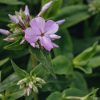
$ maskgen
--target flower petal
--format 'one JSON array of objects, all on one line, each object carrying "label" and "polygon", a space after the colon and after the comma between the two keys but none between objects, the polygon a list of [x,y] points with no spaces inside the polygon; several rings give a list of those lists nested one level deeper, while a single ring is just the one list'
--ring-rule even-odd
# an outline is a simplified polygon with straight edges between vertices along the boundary
[{"label": "flower petal", "polygon": [[55,34],[50,34],[49,36],[52,40],[59,39],[62,37]]},{"label": "flower petal", "polygon": [[35,43],[30,43],[31,46],[35,48]]},{"label": "flower petal", "polygon": [[56,44],[54,43],[53,43],[53,47],[56,48],[60,47]]},{"label": "flower petal", "polygon": [[44,33],[45,24],[45,20],[41,17],[36,17],[38,18],[35,18],[36,23],[41,33]]},{"label": "flower petal", "polygon": [[59,25],[55,22],[51,20],[48,20],[45,25],[45,30],[46,34],[53,34],[57,32],[59,28]]},{"label": "flower petal", "polygon": [[36,35],[40,35],[41,33],[39,26],[37,23],[36,18],[33,18],[30,23],[30,25],[32,28],[32,29]]},{"label": "flower petal", "polygon": [[48,38],[44,36],[45,37],[41,37],[40,39],[40,43],[46,50],[51,51],[51,50],[53,47],[52,40],[51,42],[50,38]]},{"label": "flower petal", "polygon": [[38,36],[34,34],[34,30],[33,32],[32,28],[27,28],[25,31],[25,40],[29,42],[29,43],[33,43],[37,41],[38,40]]}]

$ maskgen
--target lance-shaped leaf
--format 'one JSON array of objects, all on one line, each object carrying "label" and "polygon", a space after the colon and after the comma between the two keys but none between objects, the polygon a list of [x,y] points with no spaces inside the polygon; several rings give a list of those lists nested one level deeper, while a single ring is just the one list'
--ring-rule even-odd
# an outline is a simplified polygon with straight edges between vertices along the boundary
[{"label": "lance-shaped leaf", "polygon": [[[59,75],[67,75],[72,73],[73,69],[70,61],[64,56],[59,56],[55,57],[51,62],[52,62],[52,66],[54,67],[52,67],[54,72],[55,73]],[[37,75],[42,76],[46,75],[48,73],[44,67],[42,67],[42,64],[40,64],[36,66],[31,72],[33,75],[33,73]]]},{"label": "lance-shaped leaf", "polygon": [[97,46],[97,42],[95,42],[92,47],[88,48],[81,53],[73,59],[73,63],[75,66],[76,67],[84,66],[88,63],[89,59],[95,55],[96,53]]},{"label": "lance-shaped leaf", "polygon": [[8,62],[9,60],[9,58],[4,58],[6,59],[0,60],[0,66],[1,66]]},{"label": "lance-shaped leaf", "polygon": [[22,45],[20,45],[20,39],[18,39],[18,40],[12,43],[5,46],[4,47],[5,50],[14,50],[12,51],[19,50],[24,50],[22,49],[26,46]]},{"label": "lance-shaped leaf", "polygon": [[2,91],[6,90],[11,87],[14,86],[19,79],[20,78],[16,75],[14,74],[16,73],[12,74],[5,79],[5,80],[0,83],[0,92],[4,92]]},{"label": "lance-shaped leaf", "polygon": [[24,90],[19,90],[17,91],[13,93],[12,93],[8,96],[9,100],[15,100],[23,96],[24,96]]},{"label": "lance-shaped leaf", "polygon": [[11,60],[12,65],[15,72],[20,78],[23,78],[27,76],[29,74],[27,72],[19,67]]},{"label": "lance-shaped leaf", "polygon": [[0,0],[0,3],[10,5],[23,5],[25,3],[17,0]]},{"label": "lance-shaped leaf", "polygon": [[62,98],[62,94],[60,92],[56,91],[57,92],[54,92],[49,96],[48,97],[46,100],[64,100]]},{"label": "lance-shaped leaf", "polygon": [[94,57],[90,59],[88,65],[87,63],[87,67],[96,68],[96,67],[100,67],[100,56],[95,56],[97,57]]}]

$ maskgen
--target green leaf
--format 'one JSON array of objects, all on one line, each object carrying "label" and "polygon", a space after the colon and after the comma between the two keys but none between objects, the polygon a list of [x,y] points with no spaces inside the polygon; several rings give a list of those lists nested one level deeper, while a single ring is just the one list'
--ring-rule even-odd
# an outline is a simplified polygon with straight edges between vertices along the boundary
[{"label": "green leaf", "polygon": [[[59,56],[55,57],[52,61],[51,60],[53,67],[52,66],[54,73],[58,74],[59,75],[66,75],[71,74],[73,70],[70,60],[69,60],[64,56]],[[38,65],[30,72],[40,76],[44,76],[48,73],[44,67],[42,67],[42,64],[40,64]]]},{"label": "green leaf", "polygon": [[18,40],[12,43],[5,46],[4,47],[5,50],[16,50],[14,51],[19,50],[23,50],[25,47],[25,45],[20,45],[20,40],[18,38]]},{"label": "green leaf", "polygon": [[88,10],[88,6],[86,5],[70,5],[72,6],[67,6],[59,10],[57,14],[54,18],[65,18],[66,16],[69,17],[77,14],[83,12],[87,12]]},{"label": "green leaf", "polygon": [[90,58],[92,58],[97,52],[97,43],[98,42],[94,43],[92,47],[88,48],[85,50],[80,54],[73,59],[73,63],[75,66],[75,68],[78,68],[82,70],[87,73],[91,73],[92,69],[90,67],[86,67],[86,66],[88,63]]},{"label": "green leaf", "polygon": [[88,94],[83,94],[85,93],[81,90],[75,88],[72,88],[64,90],[62,94],[64,99],[65,100],[99,100],[95,98],[97,97],[95,95],[97,91],[97,89],[92,92]]},{"label": "green leaf", "polygon": [[0,0],[0,3],[10,5],[23,5],[24,3],[24,2],[16,0]]},{"label": "green leaf", "polygon": [[[85,79],[81,73],[79,72],[73,72],[71,79],[70,77],[71,82],[70,87],[72,88],[76,88],[84,91],[84,93],[88,93],[87,83],[86,83]],[[82,84],[81,85],[81,83],[82,83]]]},{"label": "green leaf", "polygon": [[64,100],[62,98],[62,94],[59,92],[55,92],[53,93],[49,96],[48,97],[46,100]]},{"label": "green leaf", "polygon": [[100,67],[100,56],[96,56],[92,58],[91,58],[88,63],[87,66],[88,67],[94,68],[99,67]]},{"label": "green leaf", "polygon": [[24,90],[19,90],[15,92],[10,94],[7,99],[10,100],[15,100],[23,96],[24,96]]},{"label": "green leaf", "polygon": [[52,19],[57,19],[55,20],[59,19],[63,19],[63,17],[66,21],[62,26],[62,28],[65,28],[63,29],[71,27],[76,24],[78,24],[78,23],[87,19],[91,17],[93,15],[89,13],[88,10],[88,6],[86,5],[71,5],[73,6],[68,6],[63,8],[60,10],[59,11],[54,18],[53,16]]},{"label": "green leaf", "polygon": [[67,17],[66,19],[65,17],[66,22],[62,25],[63,30],[65,28],[69,28],[87,19],[91,17],[92,15],[87,12],[82,12],[75,14]]},{"label": "green leaf", "polygon": [[44,69],[43,65],[41,63],[37,65],[37,67],[36,65],[34,69],[32,69],[30,73],[33,75],[44,77],[48,75],[48,73],[46,69]]},{"label": "green leaf", "polygon": [[68,7],[70,5],[83,4],[83,0],[65,0],[64,3],[65,7],[67,3]]},{"label": "green leaf", "polygon": [[0,84],[1,82],[1,70],[0,72]]},{"label": "green leaf", "polygon": [[27,72],[19,67],[11,60],[12,65],[15,72],[20,78],[23,78],[27,76],[29,74]]},{"label": "green leaf", "polygon": [[70,89],[65,89],[62,94],[64,96],[62,97],[73,96],[83,96],[87,94],[85,93],[81,90],[76,88],[68,88]]},{"label": "green leaf", "polygon": [[6,59],[0,60],[0,66],[1,66],[8,62],[9,60],[9,58],[4,58]]},{"label": "green leaf", "polygon": [[[62,5],[63,0],[53,0],[53,2],[50,8],[45,12],[43,16],[46,18],[53,16],[56,16],[54,15],[58,12]],[[42,6],[50,1],[51,0],[42,0]]]},{"label": "green leaf", "polygon": [[35,57],[31,54],[29,59],[27,67],[27,71],[29,71],[30,72],[37,64],[38,63]]},{"label": "green leaf", "polygon": [[61,37],[62,38],[57,41],[57,45],[59,45],[59,48],[55,49],[54,48],[54,53],[56,56],[61,55],[63,55],[67,57],[68,58],[72,58],[73,56],[72,51],[73,53],[73,46],[71,37],[68,31],[64,30],[59,31],[60,34],[59,34]]},{"label": "green leaf", "polygon": [[16,74],[11,74],[11,75],[7,77],[4,81],[0,83],[0,92],[2,92],[7,89],[15,85],[17,83],[15,82],[19,80],[18,76],[14,75]]},{"label": "green leaf", "polygon": [[52,65],[53,63],[54,72],[57,74],[62,75],[65,74],[63,75],[71,74],[73,71],[73,66],[72,68],[71,62],[67,57],[63,56],[58,56],[52,60]]}]

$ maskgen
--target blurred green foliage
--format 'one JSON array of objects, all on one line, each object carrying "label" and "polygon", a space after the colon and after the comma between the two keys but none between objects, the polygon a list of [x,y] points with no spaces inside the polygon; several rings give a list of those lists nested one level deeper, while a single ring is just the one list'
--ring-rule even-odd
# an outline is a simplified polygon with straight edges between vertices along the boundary
[{"label": "blurred green foliage", "polygon": [[[0,98],[3,100],[20,100],[20,98],[23,100],[23,90],[19,90],[18,86],[16,85],[18,80],[22,77],[24,77],[28,74],[36,75],[43,78],[43,79],[47,81],[47,84],[41,89],[39,95],[38,93],[39,100],[99,100],[96,96],[100,97],[100,91],[96,88],[100,88],[100,46],[99,42],[100,36],[99,31],[100,33],[100,1],[98,0],[54,0],[53,4],[43,16],[46,19],[51,19],[55,20],[66,19],[66,22],[61,26],[59,32],[56,34],[58,34],[62,37],[60,40],[56,41],[58,43],[59,47],[60,48],[54,49],[51,53],[52,59],[52,63],[54,72],[57,76],[58,81],[55,81],[50,74],[45,70],[44,69],[35,56],[35,52],[38,54],[38,50],[33,52],[27,47],[29,46],[19,45],[19,40],[13,43],[8,43],[4,41],[3,40],[4,37],[0,34],[0,80],[1,78],[0,85]],[[14,14],[14,12],[20,9],[20,7],[23,8],[26,4],[29,5],[32,16],[34,16],[38,13],[42,6],[50,0],[0,0],[0,27],[3,28],[9,28],[4,25],[9,23],[8,15],[9,13]],[[29,97],[25,97],[24,100],[33,100],[33,96],[31,94]],[[10,59],[11,60],[13,60],[11,65]],[[21,67],[18,66],[23,66]],[[22,76],[20,77],[17,76]],[[74,98],[79,98],[77,99]]]}]

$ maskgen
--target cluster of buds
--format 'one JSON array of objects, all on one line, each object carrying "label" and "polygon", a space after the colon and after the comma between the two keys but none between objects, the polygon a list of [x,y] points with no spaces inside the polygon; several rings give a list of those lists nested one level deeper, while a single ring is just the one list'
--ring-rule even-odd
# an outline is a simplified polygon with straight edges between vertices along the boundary
[{"label": "cluster of buds", "polygon": [[10,15],[9,13],[9,17],[11,21],[12,22],[16,24],[22,29],[24,30],[25,29],[29,26],[29,21],[30,23],[31,18],[28,6],[26,4],[24,12],[21,8],[19,12],[15,12],[15,15]]},{"label": "cluster of buds", "polygon": [[38,88],[42,88],[43,85],[47,83],[42,79],[38,77],[34,76],[30,76],[28,77],[23,79],[19,81],[18,81],[17,85],[21,86],[20,87],[20,89],[24,89],[24,94],[28,96],[33,92],[34,93],[38,93]]},{"label": "cluster of buds", "polygon": [[26,43],[25,42],[25,41],[29,43],[32,47],[37,48],[41,48],[41,47],[47,50],[48,51],[59,46],[54,43],[53,42],[53,41],[60,38],[61,37],[55,34],[58,30],[59,29],[59,25],[64,23],[66,21],[64,20],[55,21],[51,20],[46,20],[41,17],[46,10],[53,4],[53,1],[51,1],[49,2],[43,6],[39,13],[36,17],[32,18],[32,15],[31,17],[30,12],[28,6],[25,6],[25,10],[23,12],[22,8],[19,12],[15,12],[15,15],[10,15],[9,13],[9,17],[11,21],[10,25],[9,23],[8,25],[10,29],[10,31],[2,29],[0,29],[0,33],[5,34],[3,35],[7,35],[7,36],[4,40],[9,42],[13,42],[19,39],[17,38],[20,38],[20,44]]},{"label": "cluster of buds", "polygon": [[89,13],[90,11],[93,15],[94,14],[100,11],[100,0],[90,0],[89,3]]}]

